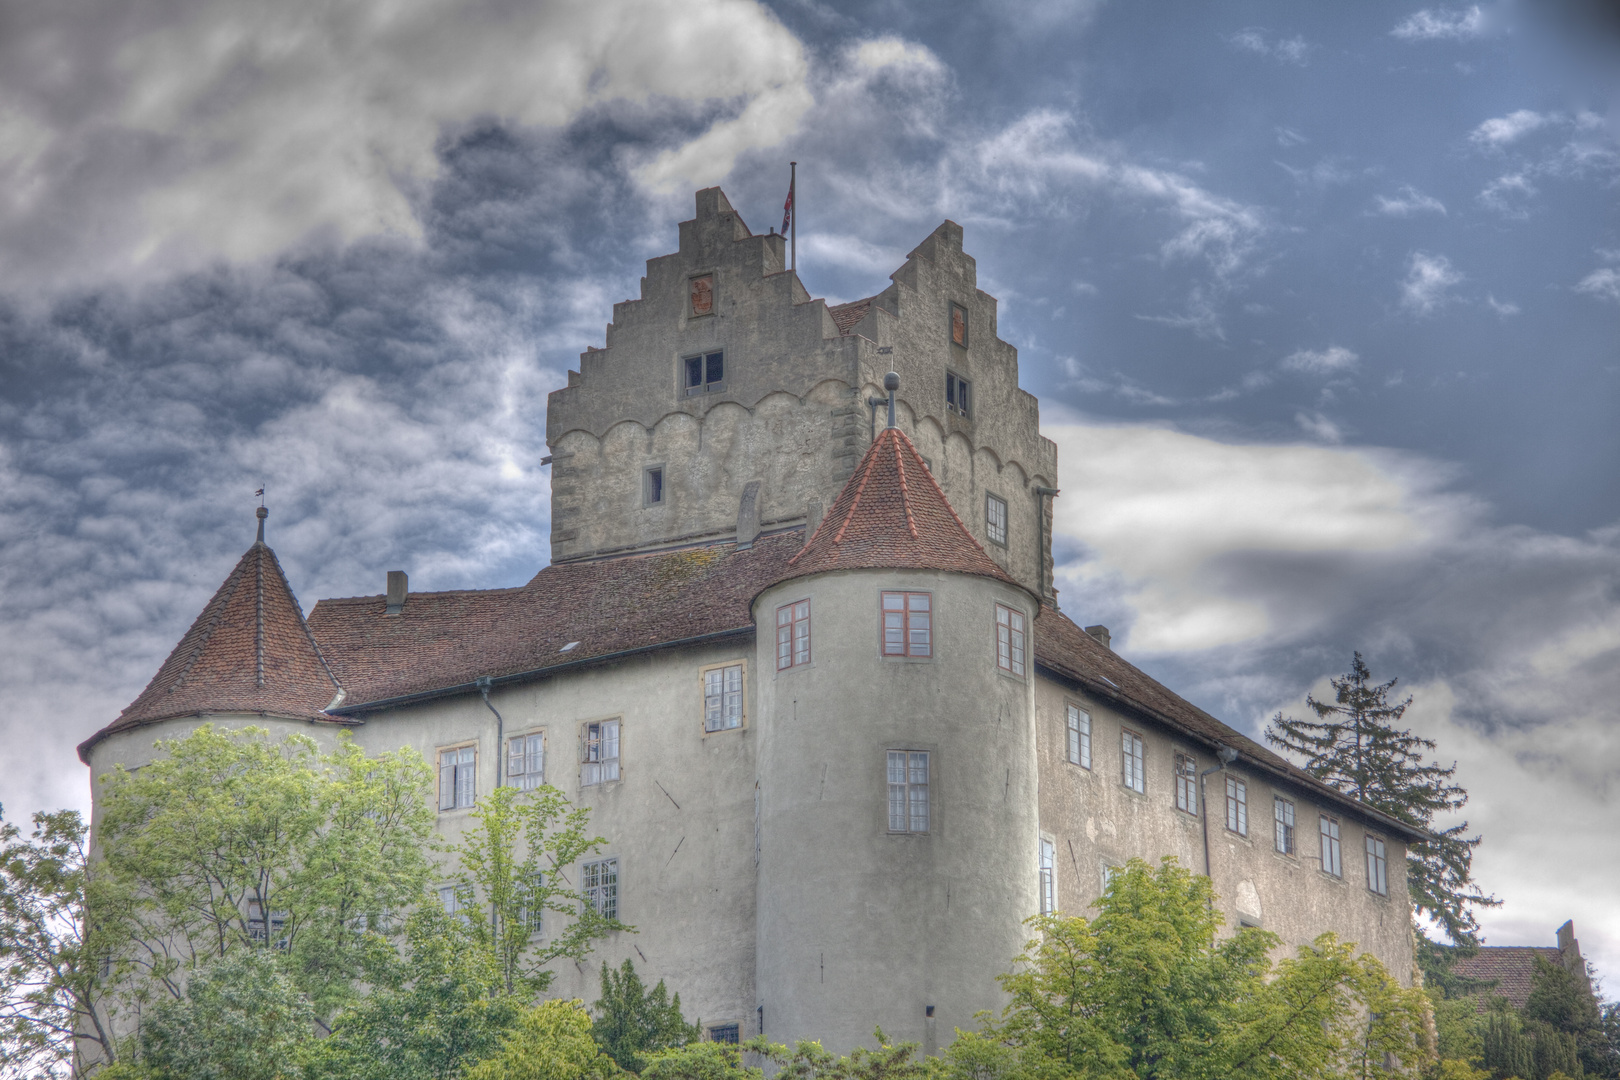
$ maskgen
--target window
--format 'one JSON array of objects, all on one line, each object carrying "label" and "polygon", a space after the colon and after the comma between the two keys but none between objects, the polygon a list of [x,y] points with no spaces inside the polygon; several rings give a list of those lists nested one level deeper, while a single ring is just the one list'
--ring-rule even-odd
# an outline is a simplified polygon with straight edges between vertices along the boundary
[{"label": "window", "polygon": [[1025,674],[1025,654],[1026,642],[1024,613],[996,604],[995,609],[997,641],[997,661],[999,669],[1010,674],[1021,677]]},{"label": "window", "polygon": [[971,416],[971,386],[969,381],[947,371],[946,382],[947,411],[955,413],[965,418]]},{"label": "window", "polygon": [[509,739],[506,775],[506,784],[527,792],[544,784],[544,732],[536,732]]},{"label": "window", "polygon": [[1246,781],[1228,775],[1226,779],[1226,828],[1240,835],[1247,836],[1248,827]]},{"label": "window", "polygon": [[450,915],[465,925],[471,920],[463,907],[462,896],[455,884],[438,886],[436,891],[440,902],[446,914]]},{"label": "window", "polygon": [[1320,819],[1321,849],[1321,869],[1336,877],[1342,877],[1342,868],[1339,824],[1336,819],[1323,815]]},{"label": "window", "polygon": [[988,539],[993,543],[1002,546],[1007,545],[1007,503],[1002,499],[992,494],[986,494],[986,531]]},{"label": "window", "polygon": [[1139,793],[1145,793],[1144,750],[1144,742],[1141,736],[1128,730],[1122,730],[1122,782],[1124,786]]},{"label": "window", "polygon": [[887,773],[889,797],[888,826],[890,832],[917,833],[927,832],[929,828],[929,752],[892,750],[887,752]]},{"label": "window", "polygon": [[662,504],[664,500],[664,470],[662,465],[645,468],[643,475],[644,480],[643,489],[643,501],[646,506]]},{"label": "window", "polygon": [[883,592],[881,597],[883,622],[883,656],[931,657],[931,597],[930,593]]},{"label": "window", "polygon": [[439,807],[441,811],[474,806],[476,793],[475,780],[476,746],[466,746],[442,751],[439,755]]},{"label": "window", "polygon": [[740,1024],[736,1023],[714,1025],[707,1029],[708,1040],[717,1043],[738,1044],[740,1040]]},{"label": "window", "polygon": [[777,629],[778,671],[810,663],[811,654],[810,600],[806,599],[777,608]]},{"label": "window", "polygon": [[1067,707],[1067,758],[1069,762],[1087,769],[1091,769],[1091,719],[1088,713],[1070,703]]},{"label": "window", "polygon": [[581,743],[582,754],[581,785],[587,786],[619,780],[619,757],[620,721],[614,720],[590,723],[584,726]]},{"label": "window", "polygon": [[1177,752],[1174,757],[1176,809],[1195,815],[1198,813],[1197,778],[1197,766],[1195,757]]},{"label": "window", "polygon": [[283,935],[287,914],[283,912],[271,912],[267,925],[262,906],[258,900],[250,900],[248,904],[247,929],[250,938],[257,942],[269,943],[274,938],[277,948],[287,948],[287,941]]},{"label": "window", "polygon": [[1376,894],[1388,896],[1386,847],[1384,840],[1368,834],[1365,838],[1368,888]]},{"label": "window", "polygon": [[689,396],[712,392],[722,392],[726,389],[724,352],[714,352],[702,355],[689,357],[684,359],[685,377],[685,394]]},{"label": "window", "polygon": [[588,909],[607,919],[617,919],[617,883],[618,871],[617,858],[609,858],[581,864],[581,889]]},{"label": "window", "polygon": [[1122,868],[1105,862],[1100,865],[1100,879],[1101,891],[1105,893],[1118,875],[1122,872]]},{"label": "window", "polygon": [[968,321],[966,309],[954,303],[950,305],[951,320],[950,331],[952,343],[958,346],[966,347],[968,343]]},{"label": "window", "polygon": [[743,720],[743,664],[737,663],[721,667],[711,668],[703,672],[704,692],[704,731],[711,732],[739,728]]},{"label": "window", "polygon": [[1038,867],[1040,898],[1040,913],[1046,915],[1055,913],[1054,842],[1044,837],[1039,840],[1039,862]]},{"label": "window", "polygon": [[1293,802],[1276,795],[1274,802],[1275,851],[1292,856],[1295,852],[1295,808]]},{"label": "window", "polygon": [[519,910],[519,920],[531,937],[543,933],[543,924],[544,906],[535,899],[544,890],[544,873],[537,873],[533,880],[532,891],[525,903]]}]

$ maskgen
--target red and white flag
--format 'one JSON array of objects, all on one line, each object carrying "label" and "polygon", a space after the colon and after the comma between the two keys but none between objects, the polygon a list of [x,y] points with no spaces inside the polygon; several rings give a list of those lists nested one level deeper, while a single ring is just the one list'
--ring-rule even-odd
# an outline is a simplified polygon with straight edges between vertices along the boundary
[{"label": "red and white flag", "polygon": [[789,230],[790,220],[794,211],[794,184],[790,183],[790,188],[784,204],[784,214],[781,231],[785,235]]}]

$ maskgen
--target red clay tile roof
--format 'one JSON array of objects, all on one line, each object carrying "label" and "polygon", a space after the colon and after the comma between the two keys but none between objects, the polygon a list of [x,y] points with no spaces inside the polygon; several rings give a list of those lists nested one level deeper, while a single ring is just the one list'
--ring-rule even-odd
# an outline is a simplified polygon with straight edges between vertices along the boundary
[{"label": "red clay tile roof", "polygon": [[1561,952],[1555,947],[1502,946],[1498,947],[1481,947],[1475,955],[1457,959],[1453,966],[1453,973],[1471,979],[1496,980],[1496,988],[1480,990],[1481,1008],[1487,995],[1506,997],[1516,1008],[1524,1008],[1533,987],[1534,961],[1537,956],[1555,965],[1561,964]]},{"label": "red clay tile roof", "polygon": [[960,520],[907,436],[894,427],[879,433],[807,544],[789,561],[777,582],[829,571],[852,569],[938,569],[993,578],[1017,586],[1016,582],[989,557]]},{"label": "red clay tile roof", "polygon": [[832,317],[842,336],[847,336],[866,317],[874,298],[866,299],[828,308],[828,312]]},{"label": "red clay tile roof", "polygon": [[273,551],[260,540],[248,549],[142,693],[112,723],[79,746],[81,761],[94,745],[109,734],[166,719],[208,713],[239,712],[312,719],[336,719],[322,713],[338,694],[339,686],[316,643]]},{"label": "red clay tile roof", "polygon": [[532,677],[548,670],[579,666],[624,653],[704,638],[753,634],[751,599],[779,574],[801,543],[799,531],[758,537],[751,549],[738,550],[734,543],[595,561],[569,562],[548,566],[521,588],[410,594],[400,615],[384,616],[384,596],[322,600],[310,614],[310,625],[348,694],[341,713],[358,712],[384,701],[465,690],[483,676],[499,682]]},{"label": "red clay tile roof", "polygon": [[1405,824],[1359,803],[1173,693],[1088,634],[1060,611],[1044,605],[1035,622],[1035,663],[1101,698],[1117,701],[1174,729],[1179,729],[1205,743],[1218,743],[1239,751],[1239,765],[1257,769],[1288,781],[1323,798],[1327,802],[1344,806],[1410,841],[1424,835]]}]

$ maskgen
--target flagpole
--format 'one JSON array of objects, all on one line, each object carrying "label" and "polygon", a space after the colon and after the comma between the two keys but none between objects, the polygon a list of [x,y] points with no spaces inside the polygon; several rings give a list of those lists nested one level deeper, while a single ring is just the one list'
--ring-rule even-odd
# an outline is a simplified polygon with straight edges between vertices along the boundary
[{"label": "flagpole", "polygon": [[796,273],[796,230],[798,211],[796,196],[796,160],[790,163],[790,200],[792,211],[790,219],[790,268]]}]

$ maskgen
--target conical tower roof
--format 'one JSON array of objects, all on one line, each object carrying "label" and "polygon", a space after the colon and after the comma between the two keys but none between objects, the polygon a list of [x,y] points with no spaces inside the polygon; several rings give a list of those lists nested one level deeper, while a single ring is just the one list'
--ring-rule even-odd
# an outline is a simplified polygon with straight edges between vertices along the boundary
[{"label": "conical tower roof", "polygon": [[812,536],[773,583],[835,570],[882,568],[934,569],[989,577],[1017,586],[1017,582],[993,561],[961,521],[908,437],[896,428],[887,428],[878,435]]},{"label": "conical tower roof", "polygon": [[260,538],[242,557],[143,692],[113,722],[78,748],[82,760],[98,741],[113,733],[162,720],[205,713],[253,713],[293,718],[339,720],[323,714],[342,691],[310,632],[299,605],[272,549]]}]

